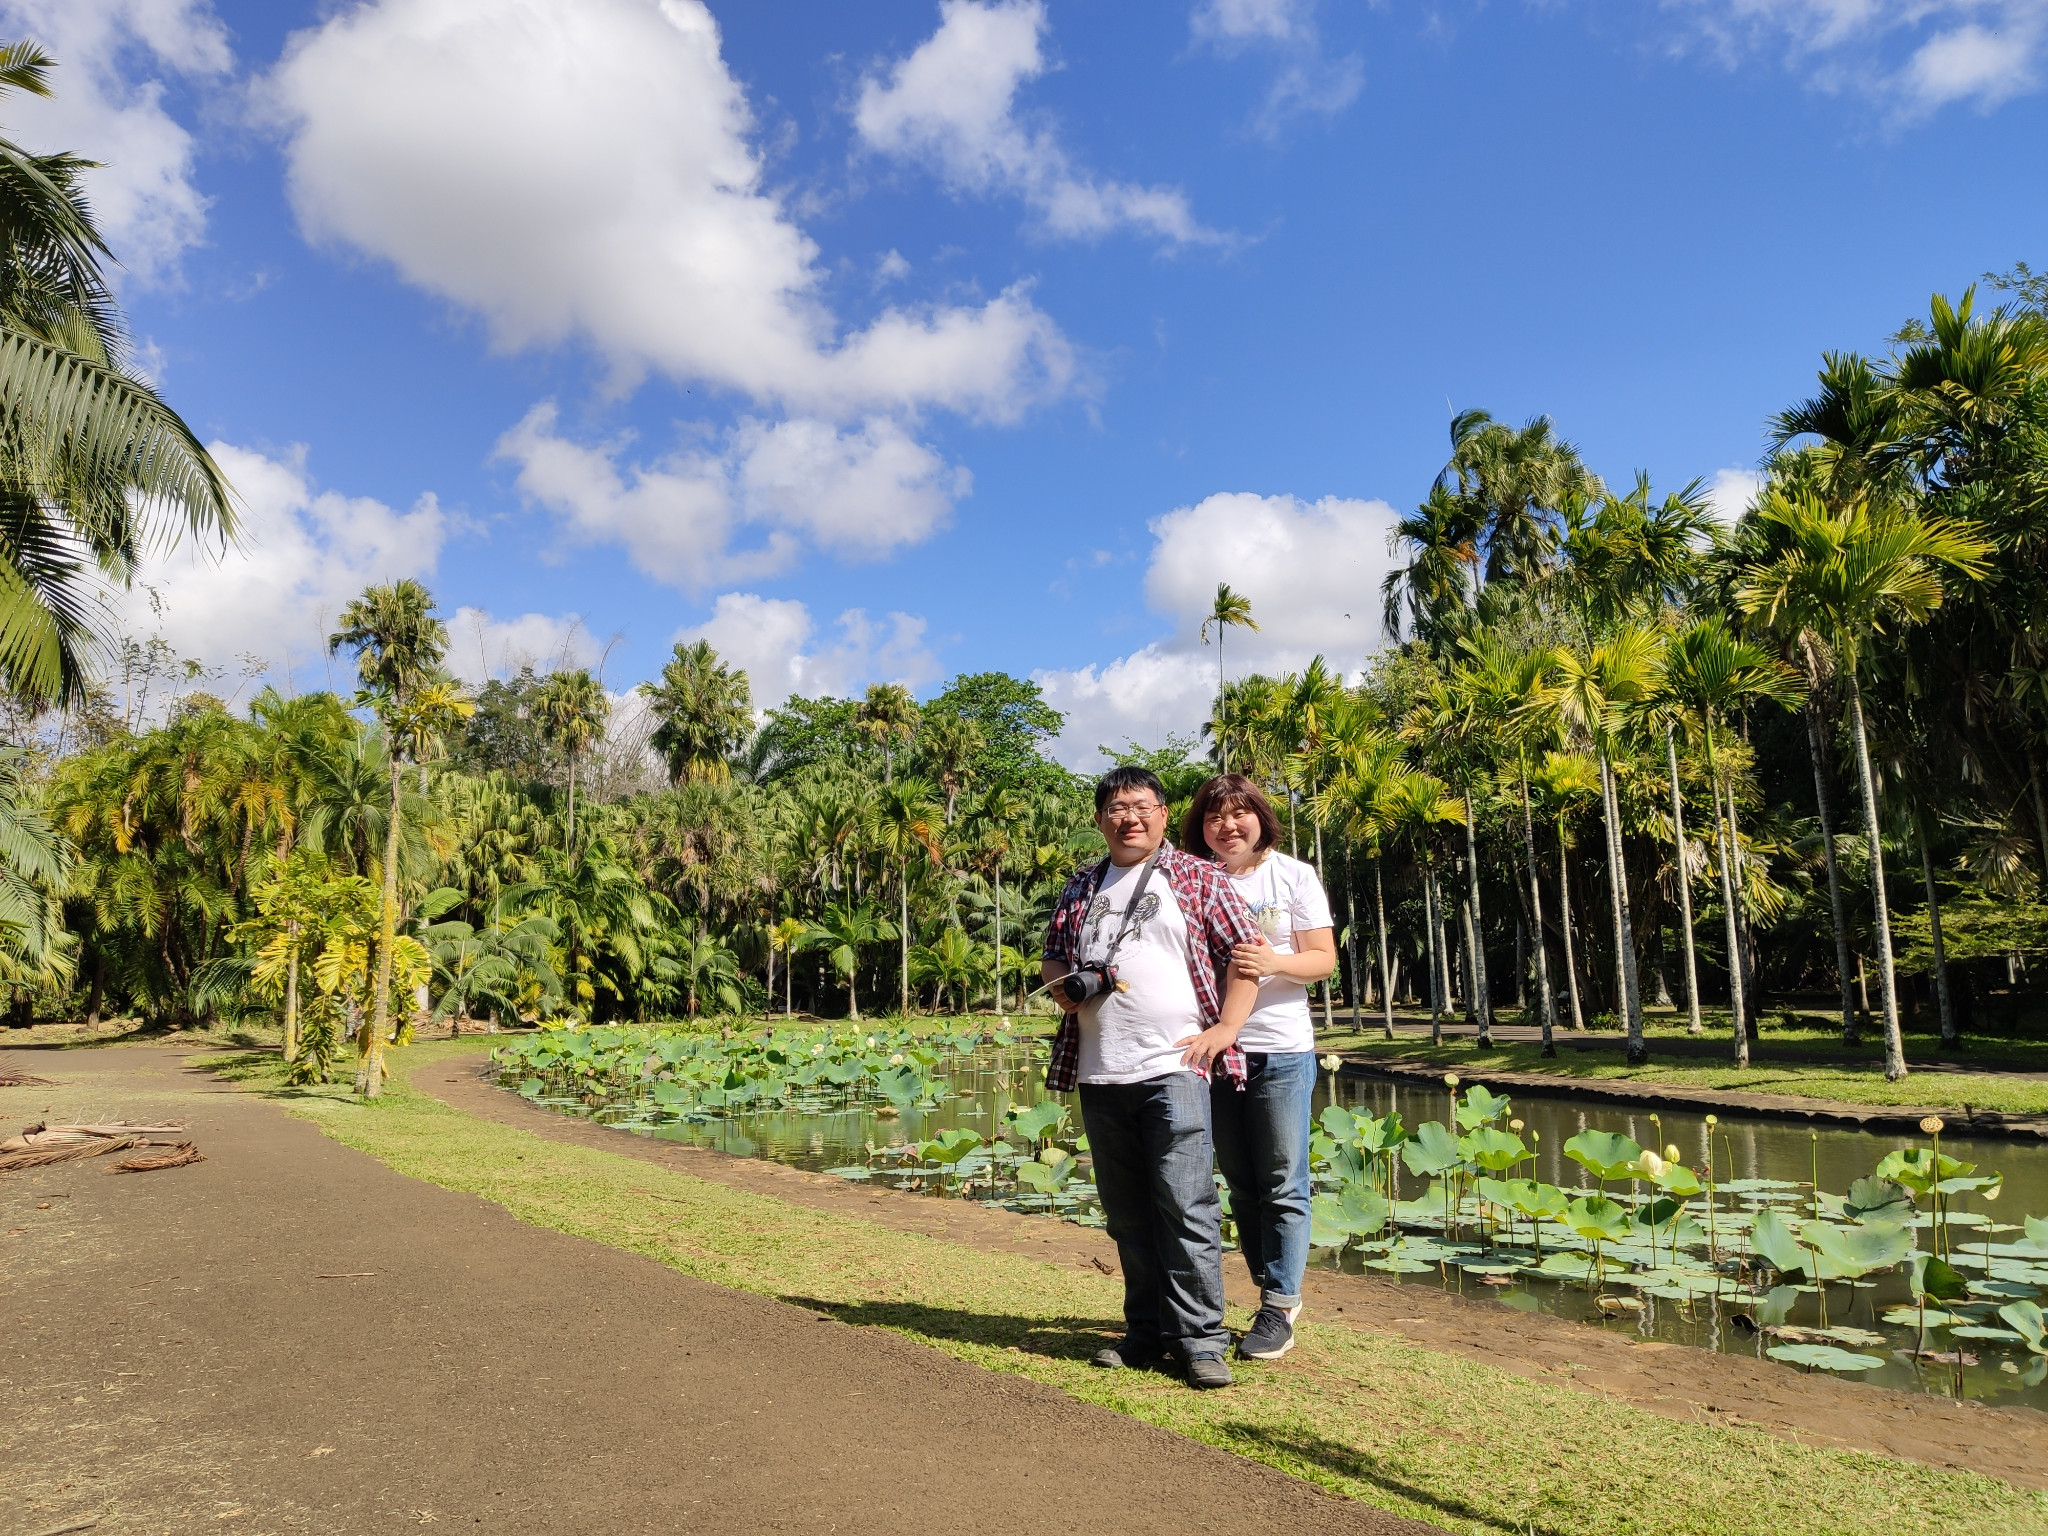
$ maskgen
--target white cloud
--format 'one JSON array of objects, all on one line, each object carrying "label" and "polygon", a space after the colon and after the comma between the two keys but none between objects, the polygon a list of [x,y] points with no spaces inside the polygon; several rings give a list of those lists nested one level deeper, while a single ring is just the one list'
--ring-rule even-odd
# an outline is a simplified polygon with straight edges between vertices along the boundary
[{"label": "white cloud", "polygon": [[1705,492],[1707,503],[1715,519],[1731,528],[1753,502],[1763,486],[1763,476],[1753,469],[1727,467],[1717,471]]},{"label": "white cloud", "polygon": [[1276,135],[1289,119],[1304,114],[1333,116],[1355,101],[1363,86],[1363,62],[1357,55],[1329,56],[1324,53],[1316,18],[1317,0],[1201,0],[1190,16],[1193,36],[1224,56],[1235,56],[1253,48],[1277,58],[1278,66],[1253,125],[1266,136]]},{"label": "white cloud", "polygon": [[1921,117],[1951,103],[1968,101],[1985,110],[2040,87],[2043,58],[2048,54],[2048,0],[1664,0],[1665,6],[1684,12],[1695,31],[1733,68],[1758,55],[1777,55],[1822,90],[1854,92],[1887,101],[1901,118]]},{"label": "white cloud", "polygon": [[846,333],[819,297],[818,250],[765,185],[748,102],[723,61],[716,22],[697,0],[371,0],[294,37],[261,94],[269,114],[285,130],[289,194],[305,234],[389,260],[406,281],[484,317],[497,343],[508,350],[584,339],[628,382],[647,369],[736,390],[759,402],[839,418],[934,407],[1001,422],[1068,388],[1076,375],[1070,346],[1020,286],[978,306],[891,307],[863,329]]},{"label": "white cloud", "polygon": [[205,84],[226,75],[234,63],[225,31],[207,0],[0,0],[0,23],[9,38],[32,37],[55,59],[52,99],[16,95],[9,100],[10,134],[37,151],[65,150],[102,163],[87,175],[86,187],[99,223],[124,270],[147,282],[171,277],[179,256],[203,237],[208,201],[193,184],[193,137],[162,106],[167,75]]},{"label": "white cloud", "polygon": [[1042,44],[1048,21],[1042,0],[941,0],[939,29],[906,57],[864,80],[854,112],[854,126],[868,150],[930,166],[955,193],[1018,195],[1036,215],[1046,235],[1096,239],[1126,225],[1174,243],[1218,242],[1227,238],[1200,225],[1179,189],[1100,180],[1077,168],[1051,127],[1029,126],[1019,118],[1016,99],[1020,86],[1041,76],[1048,67]]},{"label": "white cloud", "polygon": [[[558,433],[556,407],[545,403],[536,407],[498,443],[497,455],[518,465],[517,483],[524,496],[556,513],[579,540],[623,544],[641,571],[686,591],[776,573],[794,564],[806,542],[849,558],[873,558],[929,536],[972,487],[968,471],[948,464],[886,417],[843,430],[816,418],[740,422],[719,446],[686,448],[648,465],[620,464],[626,441],[596,446],[576,443]],[[733,549],[734,539],[750,527],[759,533],[749,546]]]},{"label": "white cloud", "polygon": [[[111,598],[116,631],[141,636],[157,632],[182,655],[220,667],[246,656],[261,657],[273,677],[306,686],[326,686],[325,643],[343,606],[369,584],[432,574],[448,531],[448,521],[430,492],[404,513],[371,498],[317,488],[308,471],[306,450],[299,446],[275,457],[226,443],[214,443],[210,450],[242,499],[243,533],[240,545],[227,556],[186,543],[142,565],[134,588]],[[352,679],[344,663],[335,663],[337,685],[346,690]]]},{"label": "white cloud", "polygon": [[833,637],[820,637],[808,607],[800,601],[731,591],[718,597],[709,621],[677,632],[679,644],[705,639],[726,661],[747,671],[757,712],[776,707],[791,695],[850,697],[871,682],[892,681],[913,688],[935,681],[941,672],[937,660],[925,644],[925,620],[897,611],[876,622],[862,609],[849,609],[838,616]]},{"label": "white cloud", "polygon": [[1392,564],[1386,538],[1398,515],[1385,502],[1328,497],[1312,503],[1290,497],[1223,492],[1152,521],[1155,542],[1144,585],[1148,607],[1174,622],[1171,635],[1107,665],[1033,673],[1050,702],[1070,715],[1053,751],[1067,765],[1083,770],[1100,765],[1099,746],[1120,747],[1127,738],[1155,747],[1170,733],[1198,733],[1216,687],[1216,650],[1201,643],[1199,630],[1220,581],[1249,597],[1260,632],[1231,628],[1224,642],[1228,676],[1298,669],[1319,653],[1339,672],[1354,673],[1380,648],[1380,583]]},{"label": "white cloud", "polygon": [[563,669],[595,666],[600,658],[600,648],[579,615],[549,615],[531,611],[509,619],[497,619],[487,610],[463,605],[447,623],[450,634],[448,669],[472,684],[510,676],[524,665],[542,673]]}]

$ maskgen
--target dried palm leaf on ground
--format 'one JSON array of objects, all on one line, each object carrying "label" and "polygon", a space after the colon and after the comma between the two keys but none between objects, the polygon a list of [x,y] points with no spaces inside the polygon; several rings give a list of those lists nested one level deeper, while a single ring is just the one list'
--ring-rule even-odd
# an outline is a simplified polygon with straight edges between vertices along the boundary
[{"label": "dried palm leaf on ground", "polygon": [[95,1124],[39,1124],[26,1127],[19,1136],[0,1140],[0,1153],[5,1153],[85,1142],[98,1138],[183,1136],[184,1125],[147,1126],[115,1121]]},{"label": "dried palm leaf on ground", "polygon": [[165,1152],[127,1159],[116,1165],[113,1172],[128,1173],[166,1169],[196,1163],[205,1159],[193,1142],[188,1141],[177,1144]]},{"label": "dried palm leaf on ground", "polygon": [[52,1081],[6,1067],[0,1067],[0,1087],[37,1086],[56,1086]]},{"label": "dried palm leaf on ground", "polygon": [[0,1174],[57,1164],[150,1145],[149,1138],[142,1136],[88,1138],[0,1153]]}]

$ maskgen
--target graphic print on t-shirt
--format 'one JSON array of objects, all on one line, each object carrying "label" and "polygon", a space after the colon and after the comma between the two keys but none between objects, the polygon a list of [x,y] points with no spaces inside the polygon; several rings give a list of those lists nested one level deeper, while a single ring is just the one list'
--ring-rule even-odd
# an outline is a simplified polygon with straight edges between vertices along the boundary
[{"label": "graphic print on t-shirt", "polygon": [[[1116,924],[1108,923],[1113,911],[1108,894],[1098,894],[1088,913],[1087,922],[1088,927],[1084,953],[1106,956],[1108,945],[1114,942],[1115,932],[1123,924],[1120,914]],[[1135,933],[1159,914],[1160,900],[1157,892],[1149,890],[1139,900],[1136,916],[1130,926]]]}]

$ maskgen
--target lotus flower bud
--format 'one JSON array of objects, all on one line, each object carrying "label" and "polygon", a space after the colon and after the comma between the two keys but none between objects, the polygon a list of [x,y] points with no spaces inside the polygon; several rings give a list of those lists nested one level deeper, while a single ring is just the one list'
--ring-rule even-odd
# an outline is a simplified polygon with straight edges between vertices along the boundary
[{"label": "lotus flower bud", "polygon": [[1922,1132],[1931,1136],[1937,1135],[1945,1128],[1944,1121],[1936,1116],[1930,1116],[1920,1120],[1919,1127]]},{"label": "lotus flower bud", "polygon": [[872,1049],[876,1046],[877,1042],[876,1037],[870,1035],[865,1038],[865,1048]]},{"label": "lotus flower bud", "polygon": [[813,1046],[811,1053],[815,1056],[824,1054],[825,1047],[822,1043]]},{"label": "lotus flower bud", "polygon": [[900,1053],[894,1053],[889,1058],[889,1065],[896,1066],[903,1064],[905,1057]]},{"label": "lotus flower bud", "polygon": [[1335,1054],[1326,1054],[1320,1058],[1320,1066],[1326,1071],[1333,1073],[1337,1072],[1341,1066],[1341,1058]]},{"label": "lotus flower bud", "polygon": [[1681,1150],[1676,1144],[1668,1145],[1664,1150],[1664,1160],[1670,1164],[1679,1164],[1682,1160]]}]

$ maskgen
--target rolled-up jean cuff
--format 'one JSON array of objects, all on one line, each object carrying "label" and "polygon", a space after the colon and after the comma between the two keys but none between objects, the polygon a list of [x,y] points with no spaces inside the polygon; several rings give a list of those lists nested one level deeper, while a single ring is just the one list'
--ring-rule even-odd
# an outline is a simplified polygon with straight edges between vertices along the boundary
[{"label": "rolled-up jean cuff", "polygon": [[1261,1292],[1261,1306],[1287,1310],[1295,1309],[1302,1305],[1302,1299],[1300,1295],[1287,1296],[1279,1295],[1269,1292]]}]

